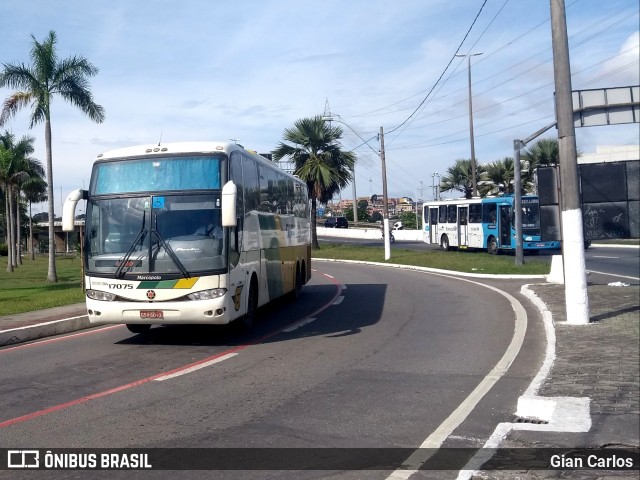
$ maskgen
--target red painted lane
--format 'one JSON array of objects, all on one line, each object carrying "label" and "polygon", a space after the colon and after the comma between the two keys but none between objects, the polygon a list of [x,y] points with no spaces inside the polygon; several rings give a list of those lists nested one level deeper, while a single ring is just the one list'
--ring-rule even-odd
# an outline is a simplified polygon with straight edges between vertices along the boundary
[{"label": "red painted lane", "polygon": [[[113,388],[40,410],[15,418],[0,422],[0,429],[14,424],[23,422],[78,405],[103,397],[148,383],[157,378],[169,375],[213,360],[227,354],[239,352],[250,346],[258,344],[282,332],[282,330],[319,314],[331,306],[342,292],[342,286],[333,276],[313,270],[328,279],[336,286],[336,291],[333,297],[324,305],[315,311],[301,319],[267,334],[251,342],[237,346],[201,360],[167,371]],[[47,340],[13,348],[18,348],[32,346],[70,338],[81,335],[86,335],[104,330],[103,328],[95,331],[76,334],[55,339]],[[113,328],[120,327],[120,325],[106,328]]]}]

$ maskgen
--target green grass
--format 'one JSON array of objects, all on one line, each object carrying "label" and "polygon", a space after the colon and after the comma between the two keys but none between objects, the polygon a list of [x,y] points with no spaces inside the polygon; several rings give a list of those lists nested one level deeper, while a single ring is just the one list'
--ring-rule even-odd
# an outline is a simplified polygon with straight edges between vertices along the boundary
[{"label": "green grass", "polygon": [[[48,259],[45,255],[37,257],[34,262],[27,257],[23,259],[23,264],[10,273],[6,271],[6,257],[0,257],[2,268],[0,272],[0,316],[8,315],[77,303],[84,302],[84,295],[81,289],[81,267],[79,259],[58,257],[56,263],[59,283],[52,284],[47,282]],[[525,265],[516,268],[513,256],[492,256],[482,252],[445,252],[436,250],[419,252],[393,247],[390,261],[384,262],[384,247],[369,247],[332,244],[322,244],[321,250],[314,250],[312,254],[313,258],[345,259],[419,266],[470,273],[499,274],[549,274],[549,264],[532,257],[525,257]]]},{"label": "green grass", "polygon": [[1,266],[0,275],[0,316],[1,316],[84,302],[84,294],[81,288],[81,263],[79,259],[59,257],[56,260],[56,269],[59,282],[54,284],[47,282],[48,260],[47,255],[40,255],[33,261],[27,256],[23,258],[23,264],[19,266],[11,273],[6,271],[7,257],[0,257]]},{"label": "green grass", "polygon": [[395,247],[391,248],[391,257],[389,261],[384,261],[384,247],[369,247],[323,243],[320,249],[312,251],[312,258],[354,260],[420,266],[468,273],[491,274],[519,274],[526,275],[549,274],[550,264],[533,256],[525,256],[524,265],[519,267],[515,266],[515,257],[511,255],[492,256],[484,252],[473,252],[455,251],[447,252],[436,250],[422,251],[418,252]]}]

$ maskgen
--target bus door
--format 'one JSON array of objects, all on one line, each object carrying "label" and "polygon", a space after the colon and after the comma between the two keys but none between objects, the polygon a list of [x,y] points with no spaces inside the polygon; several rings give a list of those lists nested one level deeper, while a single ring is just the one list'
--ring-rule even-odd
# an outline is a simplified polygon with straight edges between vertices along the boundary
[{"label": "bus door", "polygon": [[429,243],[433,244],[435,243],[439,243],[438,232],[438,207],[433,207],[429,209]]},{"label": "bus door", "polygon": [[500,222],[499,227],[500,247],[507,248],[512,248],[512,237],[511,233],[512,227],[512,223],[511,218],[512,218],[510,205],[499,205],[499,216]]},{"label": "bus door", "polygon": [[468,247],[468,206],[458,206],[458,246],[462,248]]}]

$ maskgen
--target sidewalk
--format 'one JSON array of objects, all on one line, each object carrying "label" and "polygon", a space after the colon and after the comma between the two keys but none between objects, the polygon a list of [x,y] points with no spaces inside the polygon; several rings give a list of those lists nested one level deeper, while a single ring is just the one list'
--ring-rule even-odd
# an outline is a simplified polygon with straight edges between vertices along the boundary
[{"label": "sidewalk", "polygon": [[[612,286],[591,281],[588,287],[591,324],[587,325],[570,325],[566,323],[563,285],[540,284],[529,287],[542,301],[552,314],[556,337],[556,357],[550,372],[537,394],[542,397],[590,398],[591,427],[587,433],[575,433],[539,430],[511,430],[500,444],[500,448],[546,448],[639,447],[640,440],[640,289],[637,281],[628,286]],[[639,471],[579,470],[525,470],[518,471],[481,471],[472,476],[473,480],[486,479],[505,480],[509,479],[532,480],[556,478],[588,480],[603,479],[639,479]]]},{"label": "sidewalk", "polygon": [[[565,315],[564,286],[553,284],[534,284],[529,287],[551,312],[556,338],[556,356],[549,373],[537,392],[536,396],[548,398],[566,397],[588,399],[592,426],[584,433],[559,432],[552,430],[511,430],[501,442],[500,447],[572,448],[612,446],[617,447],[637,447],[640,443],[640,287],[636,280],[628,286],[609,286],[594,275],[588,288],[591,323],[587,325],[567,325]],[[89,327],[84,303],[29,313],[0,317],[0,346],[12,344]],[[587,480],[604,479],[639,479],[638,471],[532,470],[517,471],[481,471],[473,474],[473,480],[486,479],[504,480],[509,479],[533,480],[554,478]]]}]

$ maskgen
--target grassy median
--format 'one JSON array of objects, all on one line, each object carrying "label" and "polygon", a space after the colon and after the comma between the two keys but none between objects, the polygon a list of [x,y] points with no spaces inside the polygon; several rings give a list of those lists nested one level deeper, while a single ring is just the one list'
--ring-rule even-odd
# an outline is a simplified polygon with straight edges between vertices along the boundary
[{"label": "grassy median", "polygon": [[54,284],[47,282],[48,260],[47,255],[39,255],[33,262],[28,256],[23,258],[23,264],[19,266],[12,272],[6,272],[7,257],[0,257],[1,266],[0,275],[0,316],[37,310],[83,302],[85,298],[81,288],[81,263],[79,259],[59,257],[56,260],[56,269],[59,282]]},{"label": "grassy median", "polygon": [[488,274],[512,274],[529,275],[548,274],[550,269],[550,263],[536,256],[525,256],[524,265],[519,267],[515,266],[515,257],[511,255],[503,255],[493,256],[481,251],[454,251],[446,252],[439,250],[415,251],[404,249],[396,244],[391,249],[391,257],[389,261],[384,261],[384,247],[366,247],[355,245],[345,245],[329,243],[322,243],[320,250],[312,250],[312,257],[316,258],[331,259],[354,260],[418,266],[469,273]]},{"label": "grassy median", "polygon": [[[0,272],[0,316],[83,302],[84,296],[81,287],[81,264],[79,258],[57,257],[56,268],[59,281],[55,284],[47,283],[48,257],[43,255],[37,257],[35,261],[25,257],[22,264],[11,273],[6,271],[6,257],[0,257],[0,263],[4,268]],[[497,274],[549,274],[549,263],[533,257],[525,257],[525,265],[516,268],[513,256],[492,256],[482,252],[462,252],[424,251],[419,252],[403,249],[397,246],[392,247],[390,261],[384,262],[384,247],[366,247],[323,243],[320,250],[314,250],[312,254],[313,258],[343,259],[412,265],[472,273]]]}]

